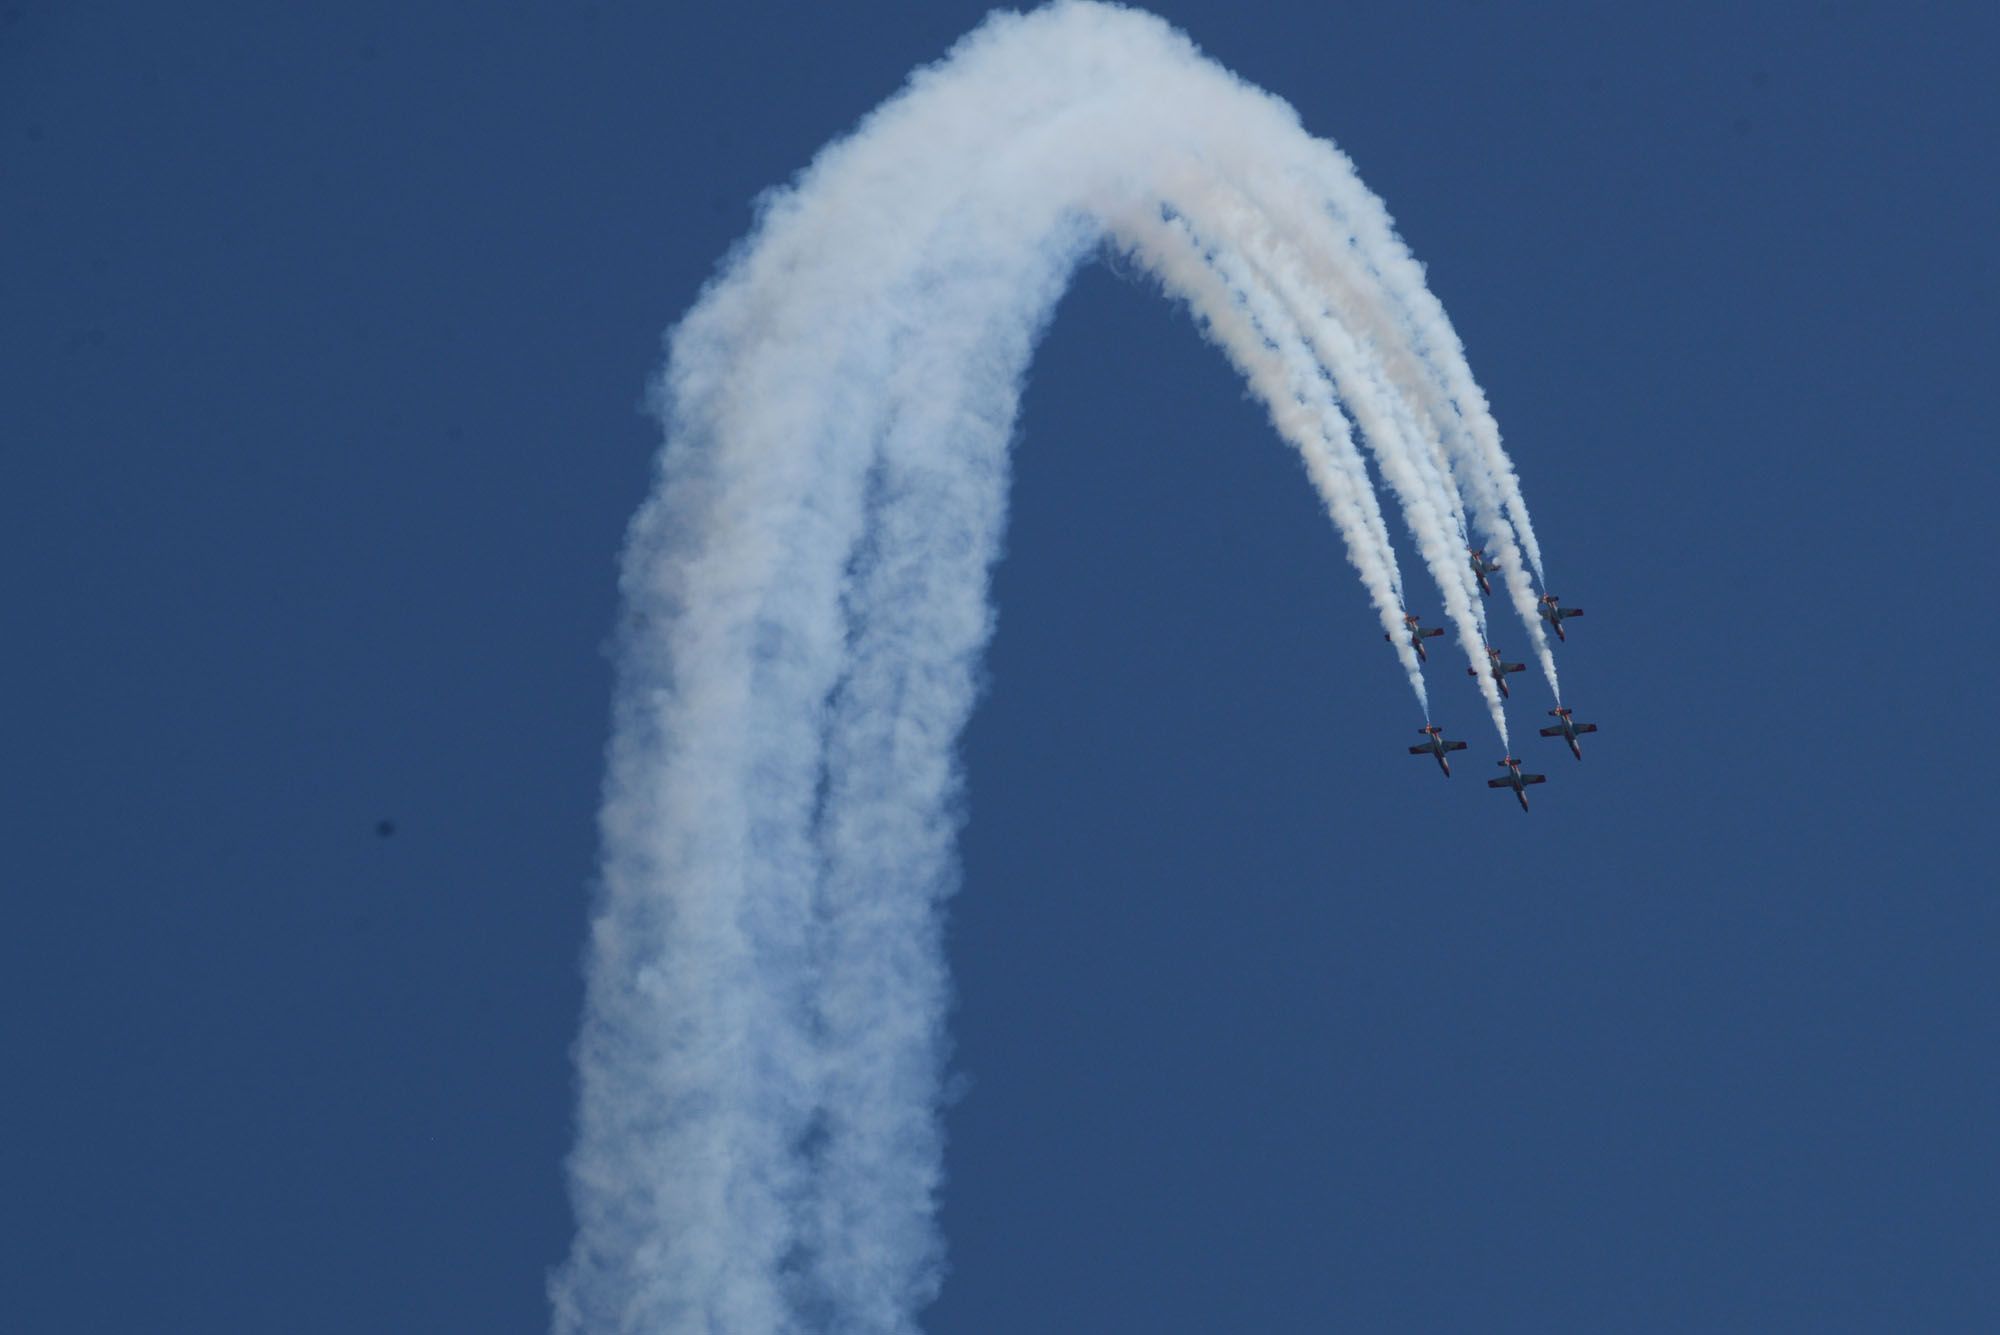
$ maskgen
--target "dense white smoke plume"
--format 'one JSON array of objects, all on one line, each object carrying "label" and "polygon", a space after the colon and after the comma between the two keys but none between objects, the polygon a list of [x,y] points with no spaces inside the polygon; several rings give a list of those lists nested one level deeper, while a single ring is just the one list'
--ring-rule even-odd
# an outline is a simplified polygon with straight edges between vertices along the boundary
[{"label": "dense white smoke plume", "polygon": [[[1040,331],[1076,266],[1107,245],[1153,274],[1243,375],[1304,463],[1419,697],[1424,683],[1401,628],[1405,590],[1368,461],[1386,483],[1469,662],[1483,667],[1484,613],[1464,552],[1471,532],[1502,559],[1507,593],[1540,642],[1526,563],[1541,564],[1518,485],[1458,340],[1382,209],[1335,148],[1304,133],[1291,109],[1209,62],[1180,34],[1143,12],[1080,1],[994,17],[765,203],[759,225],[675,331],[659,400],[668,433],[656,489],[633,523],[624,560],[621,680],[602,821],[603,888],[592,930],[577,1143],[569,1168],[580,1233],[552,1285],[555,1328],[565,1331],[907,1331],[940,1282],[938,1093],[945,994],[938,905],[953,886],[954,743],[974,698],[974,666],[992,627],[985,589],[1002,528],[1010,441],[1022,376]],[[1506,725],[1490,678],[1479,684],[1504,741]]]}]

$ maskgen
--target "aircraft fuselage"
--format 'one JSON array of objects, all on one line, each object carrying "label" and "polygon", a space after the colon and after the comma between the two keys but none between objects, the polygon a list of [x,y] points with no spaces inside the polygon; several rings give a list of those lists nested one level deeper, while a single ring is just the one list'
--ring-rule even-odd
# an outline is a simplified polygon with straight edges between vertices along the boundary
[{"label": "aircraft fuselage", "polygon": [[1552,737],[1559,736],[1563,738],[1576,759],[1581,760],[1579,736],[1583,733],[1596,731],[1596,724],[1578,724],[1566,707],[1548,711],[1557,720],[1554,725],[1540,730],[1541,735]]},{"label": "aircraft fuselage", "polygon": [[1538,774],[1526,774],[1521,771],[1519,761],[1510,757],[1500,762],[1508,771],[1507,775],[1487,781],[1490,788],[1507,788],[1512,789],[1523,811],[1529,811],[1529,803],[1524,790],[1527,786],[1544,782],[1545,776]]},{"label": "aircraft fuselage", "polygon": [[1421,730],[1425,737],[1425,741],[1409,748],[1411,755],[1431,753],[1438,762],[1445,777],[1451,777],[1451,770],[1447,752],[1464,749],[1466,744],[1462,742],[1453,742],[1443,737],[1441,729],[1426,728]]},{"label": "aircraft fuselage", "polygon": [[1469,554],[1469,562],[1482,595],[1491,596],[1492,589],[1487,577],[1490,573],[1497,572],[1500,568],[1499,561],[1485,556],[1483,549],[1474,549]]}]

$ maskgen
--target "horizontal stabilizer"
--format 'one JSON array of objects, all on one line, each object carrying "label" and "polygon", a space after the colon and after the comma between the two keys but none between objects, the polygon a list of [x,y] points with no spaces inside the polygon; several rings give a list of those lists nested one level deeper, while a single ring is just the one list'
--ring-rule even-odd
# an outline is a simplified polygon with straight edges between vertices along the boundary
[{"label": "horizontal stabilizer", "polygon": [[1539,734],[1544,737],[1551,737],[1562,736],[1564,729],[1559,726],[1554,726],[1540,729]]}]

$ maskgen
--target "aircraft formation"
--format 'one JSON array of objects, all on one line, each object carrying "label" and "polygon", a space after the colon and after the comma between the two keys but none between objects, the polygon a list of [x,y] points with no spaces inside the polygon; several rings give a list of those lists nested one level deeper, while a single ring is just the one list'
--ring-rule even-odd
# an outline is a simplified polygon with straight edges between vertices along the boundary
[{"label": "aircraft formation", "polygon": [[[1542,737],[1563,739],[1578,762],[1582,757],[1579,736],[1597,731],[1597,724],[1576,721],[1570,709],[1559,705],[1547,711],[1557,722],[1538,731]],[[1497,762],[1508,772],[1487,782],[1489,788],[1512,790],[1524,812],[1530,809],[1526,788],[1546,782],[1544,774],[1522,772],[1523,760],[1509,755]],[[1466,749],[1467,742],[1447,740],[1440,726],[1430,724],[1420,730],[1426,740],[1408,748],[1411,755],[1433,755],[1446,778],[1452,776],[1448,753]],[[1583,615],[1582,608],[1564,607],[1555,595],[1544,593],[1538,599],[1537,612],[1563,644],[1568,641],[1563,622]],[[1491,676],[1503,700],[1510,698],[1507,675],[1525,670],[1524,663],[1506,661],[1500,649],[1487,644],[1485,675]],[[1482,595],[1491,597],[1492,589],[1488,576],[1500,570],[1500,563],[1478,547],[1469,549],[1469,562]],[[1428,662],[1422,640],[1443,635],[1442,628],[1422,629],[1418,616],[1404,616],[1405,635],[1421,662]],[[1483,669],[1467,667],[1468,676],[1479,677]]]}]

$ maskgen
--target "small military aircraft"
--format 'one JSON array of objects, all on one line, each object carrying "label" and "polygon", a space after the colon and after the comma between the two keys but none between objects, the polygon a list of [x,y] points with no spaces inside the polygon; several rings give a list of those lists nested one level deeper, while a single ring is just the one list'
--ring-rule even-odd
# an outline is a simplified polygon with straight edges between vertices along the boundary
[{"label": "small military aircraft", "polygon": [[1469,548],[1470,564],[1482,594],[1490,596],[1492,591],[1487,576],[1501,568],[1497,559],[1487,557],[1483,548]]},{"label": "small military aircraft", "polygon": [[1488,780],[1488,788],[1511,788],[1515,793],[1524,812],[1528,811],[1529,803],[1525,793],[1525,786],[1546,782],[1545,776],[1540,774],[1525,774],[1520,771],[1521,760],[1508,756],[1497,762],[1508,769],[1509,773],[1505,776]]},{"label": "small military aircraft", "polygon": [[[1486,651],[1489,661],[1487,672],[1496,681],[1502,699],[1509,698],[1509,691],[1504,674],[1522,671],[1526,668],[1523,663],[1506,663],[1502,661],[1500,651],[1488,644]],[[1477,677],[1481,673],[1476,669],[1469,666],[1466,670],[1469,675]]]},{"label": "small military aircraft", "polygon": [[1583,615],[1583,608],[1562,608],[1555,595],[1545,594],[1538,599],[1538,611],[1541,617],[1549,622],[1560,640],[1567,642],[1562,623],[1566,619]]},{"label": "small military aircraft", "polygon": [[[1414,615],[1405,615],[1403,619],[1406,634],[1410,644],[1421,662],[1427,662],[1427,654],[1422,643],[1423,639],[1441,636],[1446,632],[1441,628],[1422,629],[1420,625],[1420,619]],[[1393,641],[1389,635],[1385,634],[1384,639]]]},{"label": "small military aircraft", "polygon": [[1580,746],[1577,739],[1579,734],[1597,732],[1597,725],[1589,723],[1578,723],[1573,720],[1571,710],[1565,707],[1557,707],[1547,712],[1558,719],[1557,725],[1540,729],[1540,735],[1547,737],[1563,736],[1576,759],[1581,760]]},{"label": "small military aircraft", "polygon": [[1467,743],[1463,741],[1451,741],[1444,739],[1442,729],[1434,724],[1419,730],[1427,736],[1427,742],[1408,748],[1411,755],[1431,754],[1435,756],[1445,776],[1450,777],[1451,769],[1447,756],[1448,752],[1466,749]]}]

